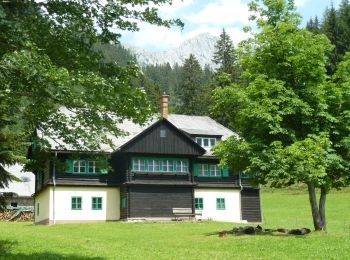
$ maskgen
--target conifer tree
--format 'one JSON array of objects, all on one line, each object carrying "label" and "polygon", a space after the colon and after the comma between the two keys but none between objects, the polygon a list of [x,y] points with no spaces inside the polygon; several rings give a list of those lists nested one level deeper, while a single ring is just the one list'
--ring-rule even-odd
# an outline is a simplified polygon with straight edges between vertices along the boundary
[{"label": "conifer tree", "polygon": [[222,32],[220,35],[220,37],[215,46],[215,51],[213,57],[213,62],[217,65],[219,66],[217,70],[217,74],[224,73],[228,74],[232,76],[233,81],[236,81],[238,77],[239,72],[237,64],[237,60],[238,58],[232,41],[230,37],[226,32],[224,28]]},{"label": "conifer tree", "polygon": [[178,107],[178,112],[183,114],[194,115],[198,115],[202,113],[203,109],[203,102],[199,99],[203,92],[202,82],[203,78],[203,72],[199,62],[193,54],[189,54],[191,55],[185,61],[182,70],[183,81],[179,88],[179,93],[180,103]]}]

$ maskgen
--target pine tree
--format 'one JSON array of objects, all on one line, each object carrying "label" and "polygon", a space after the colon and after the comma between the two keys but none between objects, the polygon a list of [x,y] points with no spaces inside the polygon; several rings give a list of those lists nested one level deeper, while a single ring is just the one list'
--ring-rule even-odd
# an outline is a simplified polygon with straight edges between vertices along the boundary
[{"label": "pine tree", "polygon": [[239,73],[239,70],[237,64],[237,60],[238,58],[232,41],[229,35],[226,32],[224,28],[222,32],[220,35],[220,37],[215,46],[216,51],[214,52],[213,61],[213,62],[219,66],[218,70],[217,68],[217,73],[226,73],[232,76],[233,81],[237,81]]},{"label": "pine tree", "polygon": [[179,113],[191,115],[198,115],[203,113],[203,108],[204,104],[200,98],[204,90],[202,84],[203,76],[203,72],[199,63],[199,62],[192,53],[185,61],[182,70],[183,80],[180,86],[179,90],[180,103],[177,109]]}]

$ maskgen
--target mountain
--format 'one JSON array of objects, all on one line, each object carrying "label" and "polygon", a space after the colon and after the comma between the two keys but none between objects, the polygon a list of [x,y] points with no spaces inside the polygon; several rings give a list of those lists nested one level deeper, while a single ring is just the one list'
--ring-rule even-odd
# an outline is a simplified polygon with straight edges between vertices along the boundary
[{"label": "mountain", "polygon": [[168,63],[172,66],[176,64],[182,65],[185,59],[188,58],[191,53],[194,54],[203,68],[207,63],[211,68],[215,68],[215,65],[212,61],[213,54],[215,50],[215,45],[218,39],[219,38],[208,33],[204,33],[198,35],[183,42],[179,47],[172,49],[163,51],[155,52],[147,51],[141,48],[126,46],[130,51],[136,58],[138,62],[141,67],[151,64],[163,64]]}]

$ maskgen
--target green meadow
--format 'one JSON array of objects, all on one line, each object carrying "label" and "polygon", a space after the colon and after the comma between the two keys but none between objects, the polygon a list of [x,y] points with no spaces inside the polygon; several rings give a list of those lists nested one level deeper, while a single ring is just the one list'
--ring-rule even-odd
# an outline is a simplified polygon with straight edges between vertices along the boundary
[{"label": "green meadow", "polygon": [[[350,188],[342,191],[334,191],[328,196],[327,203],[328,232],[314,232],[305,236],[263,235],[247,236],[233,236],[219,237],[217,232],[230,229],[241,224],[209,222],[129,223],[119,222],[91,224],[78,224],[43,226],[37,226],[27,222],[19,223],[0,222],[0,259],[128,259],[350,259]],[[262,194],[263,215],[264,219],[263,228],[296,228],[307,227],[312,229],[312,221],[306,191],[297,189],[277,190],[265,189]]]}]

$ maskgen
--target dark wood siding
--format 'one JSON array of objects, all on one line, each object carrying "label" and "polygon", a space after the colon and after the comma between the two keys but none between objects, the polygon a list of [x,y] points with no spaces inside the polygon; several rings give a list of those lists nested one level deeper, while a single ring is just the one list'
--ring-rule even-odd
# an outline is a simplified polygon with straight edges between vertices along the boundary
[{"label": "dark wood siding", "polygon": [[172,208],[193,208],[193,194],[192,196],[193,188],[191,187],[176,187],[166,186],[162,187],[156,186],[129,186],[129,217],[132,218],[162,217],[173,217]]},{"label": "dark wood siding", "polygon": [[[128,216],[128,191],[127,193],[128,187],[123,186],[125,187],[121,187],[120,198],[121,199],[120,204],[121,205],[120,208],[121,219],[126,219]],[[122,206],[122,201],[124,197],[126,200],[126,206],[124,209]]]},{"label": "dark wood siding", "polygon": [[[163,121],[151,127],[144,132],[129,143],[122,147],[122,151],[131,153],[156,154],[186,155],[202,155],[205,151],[199,146],[188,136],[165,121]],[[161,131],[165,131],[165,137],[161,137]]]},{"label": "dark wood siding", "polygon": [[246,220],[249,222],[253,222],[258,223],[262,221],[261,215],[260,200],[260,190],[258,189],[252,189],[244,188],[241,192],[241,202],[242,220]]}]

